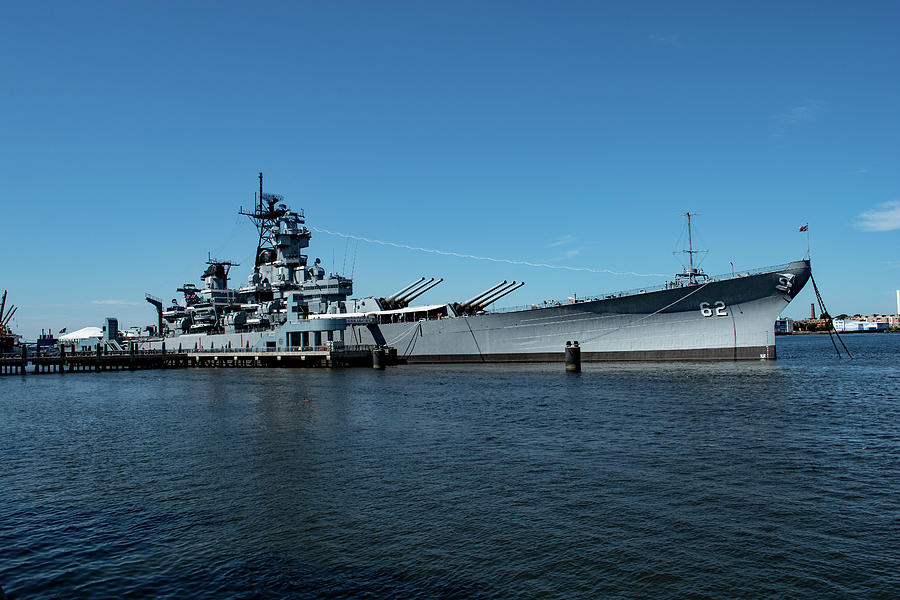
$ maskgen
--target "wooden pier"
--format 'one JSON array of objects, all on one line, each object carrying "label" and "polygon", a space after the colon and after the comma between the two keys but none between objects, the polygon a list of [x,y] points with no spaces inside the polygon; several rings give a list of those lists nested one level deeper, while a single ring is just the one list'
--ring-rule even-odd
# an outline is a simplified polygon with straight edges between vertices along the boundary
[{"label": "wooden pier", "polygon": [[218,349],[168,352],[164,349],[140,351],[133,346],[127,351],[110,351],[98,346],[95,352],[67,352],[63,350],[57,355],[29,355],[25,353],[21,356],[0,358],[0,375],[24,375],[28,374],[94,372],[129,370],[191,368],[274,368],[309,367],[368,367],[383,368],[383,364],[398,364],[396,349],[376,349],[372,346],[349,346],[340,348],[312,347],[284,349],[274,349],[265,351],[242,349]]}]

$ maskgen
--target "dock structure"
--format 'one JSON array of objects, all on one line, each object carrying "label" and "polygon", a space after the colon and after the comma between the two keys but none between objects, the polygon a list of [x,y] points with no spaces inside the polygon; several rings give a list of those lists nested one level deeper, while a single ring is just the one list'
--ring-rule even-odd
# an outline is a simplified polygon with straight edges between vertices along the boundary
[{"label": "dock structure", "polygon": [[[376,349],[373,345],[358,345],[339,348],[317,347],[296,347],[284,349],[263,350],[251,349],[225,349],[195,350],[184,353],[191,367],[271,367],[371,367]],[[389,352],[396,364],[396,349],[390,348]]]},{"label": "dock structure", "polygon": [[339,348],[323,347],[299,347],[262,350],[254,349],[215,349],[169,352],[164,348],[160,350],[137,350],[133,344],[125,351],[112,351],[98,344],[95,351],[67,351],[63,348],[58,355],[29,355],[25,351],[21,356],[5,357],[0,358],[0,375],[19,375],[49,373],[95,372],[129,370],[193,368],[283,368],[306,367],[371,367],[383,360],[390,364],[397,364],[397,353],[395,348],[376,348],[370,345],[347,346]]}]

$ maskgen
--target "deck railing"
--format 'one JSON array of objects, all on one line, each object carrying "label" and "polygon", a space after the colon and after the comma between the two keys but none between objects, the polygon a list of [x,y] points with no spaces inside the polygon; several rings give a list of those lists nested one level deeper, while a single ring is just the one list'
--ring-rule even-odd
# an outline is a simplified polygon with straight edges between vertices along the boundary
[{"label": "deck railing", "polygon": [[196,354],[200,353],[225,354],[231,353],[240,354],[303,352],[347,351],[351,352],[370,351],[374,349],[375,345],[346,345],[334,347],[330,347],[325,345],[319,345],[315,346],[287,346],[271,348],[230,348],[226,347],[222,348],[203,348],[182,350],[185,353]]}]

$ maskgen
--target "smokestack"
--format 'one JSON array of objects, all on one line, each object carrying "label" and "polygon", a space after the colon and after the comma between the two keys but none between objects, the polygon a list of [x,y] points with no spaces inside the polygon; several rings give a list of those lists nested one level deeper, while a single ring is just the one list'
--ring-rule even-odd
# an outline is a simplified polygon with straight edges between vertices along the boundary
[{"label": "smokestack", "polygon": [[816,320],[815,309],[815,304],[813,303],[811,303],[810,308],[811,306],[810,318],[814,320],[815,318]]}]

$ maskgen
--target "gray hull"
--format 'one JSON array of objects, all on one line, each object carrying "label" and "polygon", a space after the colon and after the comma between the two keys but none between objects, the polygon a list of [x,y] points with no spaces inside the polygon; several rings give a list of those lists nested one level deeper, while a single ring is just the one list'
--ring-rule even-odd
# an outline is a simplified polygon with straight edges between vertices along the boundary
[{"label": "gray hull", "polygon": [[[762,273],[667,289],[558,306],[407,322],[371,324],[346,323],[342,341],[348,344],[380,344],[382,339],[410,362],[432,363],[560,361],[567,341],[579,341],[583,361],[650,360],[755,360],[776,358],[774,321],[810,278],[810,261],[797,261]],[[183,335],[165,339],[169,349],[260,348],[280,349],[292,346],[289,330],[304,329],[307,323],[301,321],[269,332]],[[160,340],[150,345],[159,348]]]},{"label": "gray hull", "polygon": [[[406,323],[391,323],[378,326],[386,342],[411,362],[515,362],[560,360],[567,341],[579,341],[584,361],[633,360],[731,360],[775,358],[774,320],[809,279],[809,261],[796,261],[782,269],[709,283],[562,306]],[[352,326],[347,334],[348,343],[376,343],[368,327]]]}]

